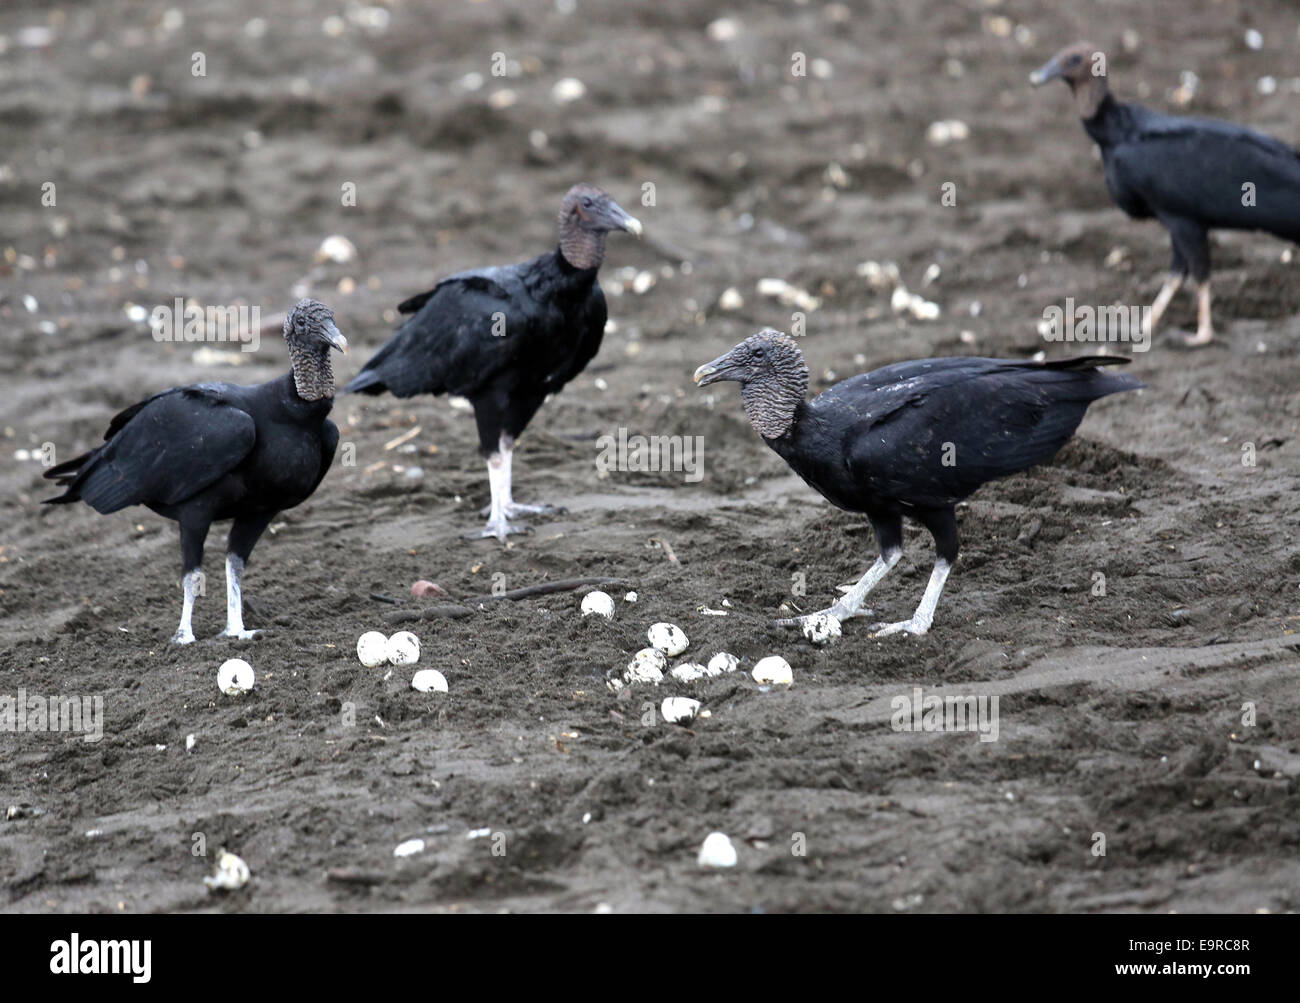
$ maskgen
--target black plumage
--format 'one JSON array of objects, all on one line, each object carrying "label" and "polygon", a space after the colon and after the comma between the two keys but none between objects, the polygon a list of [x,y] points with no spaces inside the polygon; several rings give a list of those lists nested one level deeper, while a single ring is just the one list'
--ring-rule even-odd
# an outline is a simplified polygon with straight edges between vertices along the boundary
[{"label": "black plumage", "polygon": [[[959,553],[955,505],[987,482],[1049,460],[1075,432],[1090,403],[1101,397],[1142,386],[1135,379],[1100,368],[1129,361],[1123,358],[1099,356],[1043,362],[957,357],[904,362],[843,380],[808,402],[808,371],[798,345],[789,337],[767,328],[694,373],[700,386],[722,381],[739,381],[744,407],[753,427],[804,481],[839,508],[868,515],[880,548],[880,557],[855,588],[822,613],[842,619],[862,614],[862,599],[902,556],[902,517],[911,516],[934,536],[937,560],[924,598],[911,620],[876,626],[876,633],[927,632],[948,571]],[[817,614],[777,622],[794,626]]]},{"label": "black plumage", "polygon": [[223,636],[251,638],[242,621],[242,570],[255,544],[275,516],[311,497],[330,466],[338,443],[338,429],[328,418],[334,391],[329,348],[347,349],[329,308],[315,300],[301,300],[286,318],[283,329],[293,367],[289,374],[256,386],[205,383],[168,390],[122,411],[111,422],[100,447],[52,468],[45,474],[65,488],[64,494],[46,501],[58,504],[83,500],[102,515],[140,504],[179,524],[185,597],[181,621],[173,640],[181,644],[194,641],[190,618],[199,582],[205,538],[213,521],[232,519],[227,558],[227,626]]},{"label": "black plumage", "polygon": [[549,394],[556,393],[583,370],[599,350],[607,319],[606,301],[597,280],[607,233],[618,228],[639,235],[642,226],[603,192],[589,185],[577,185],[566,194],[559,215],[559,242],[555,250],[519,264],[460,272],[441,281],[431,290],[403,301],[397,309],[410,317],[344,389],[373,395],[387,391],[404,398],[420,394],[454,394],[468,398],[475,412],[481,452],[487,458],[491,497],[487,527],[478,535],[504,538],[525,529],[508,521],[518,514],[548,512],[551,507],[515,504],[511,493],[513,444]]},{"label": "black plumage", "polygon": [[1151,308],[1148,332],[1156,327],[1168,304],[1189,275],[1197,285],[1198,331],[1186,343],[1200,346],[1214,339],[1210,308],[1210,250],[1208,236],[1211,229],[1261,230],[1292,242],[1300,242],[1300,152],[1271,136],[1230,122],[1167,115],[1137,104],[1117,101],[1108,91],[1105,54],[1083,41],[1061,51],[1030,77],[1035,86],[1060,78],[1070,86],[1085,129],[1101,150],[1106,186],[1115,204],[1133,219],[1157,219],[1170,234],[1172,249],[1171,272]]}]

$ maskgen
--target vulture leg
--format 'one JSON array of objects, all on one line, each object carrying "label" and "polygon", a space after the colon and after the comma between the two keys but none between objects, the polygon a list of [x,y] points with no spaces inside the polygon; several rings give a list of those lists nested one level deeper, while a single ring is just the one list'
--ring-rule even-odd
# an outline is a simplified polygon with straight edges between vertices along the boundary
[{"label": "vulture leg", "polygon": [[1209,278],[1198,285],[1197,291],[1198,313],[1198,330],[1196,336],[1185,336],[1185,343],[1189,346],[1201,346],[1209,343],[1215,338],[1211,316],[1211,295]]},{"label": "vulture leg", "polygon": [[[502,504],[502,509],[507,519],[525,515],[554,515],[564,510],[548,504],[522,504],[514,501],[512,495],[512,469],[514,438],[502,432],[498,447],[498,455],[502,458],[505,470],[504,481],[504,498]],[[480,511],[480,515],[489,516],[492,512],[492,505]]]},{"label": "vulture leg", "polygon": [[1170,271],[1148,313],[1144,327],[1144,334],[1149,338],[1158,327],[1165,311],[1176,293],[1180,290],[1186,279],[1188,267],[1176,243],[1173,243]]},{"label": "vulture leg", "polygon": [[180,623],[171,640],[178,644],[189,644],[195,640],[192,628],[192,615],[195,598],[203,589],[203,575],[201,569],[204,544],[210,524],[205,518],[199,521],[181,519],[180,524],[184,599]]},{"label": "vulture leg", "polygon": [[1144,333],[1149,338],[1159,325],[1164,313],[1173,297],[1179,290],[1185,280],[1185,274],[1179,273],[1172,273],[1165,281],[1151,307],[1146,320]]},{"label": "vulture leg", "polygon": [[880,548],[880,556],[855,585],[829,608],[817,612],[773,621],[774,626],[799,627],[813,617],[823,614],[833,616],[842,621],[855,616],[870,615],[872,611],[861,609],[866,596],[900,560],[902,555],[902,530],[901,517],[872,521]]},{"label": "vulture leg", "polygon": [[[488,475],[491,494],[491,501],[488,511],[488,520],[484,529],[474,534],[469,534],[469,538],[485,538],[494,537],[504,543],[508,535],[530,533],[531,529],[526,526],[509,522],[507,509],[511,488],[511,449],[492,453],[487,460]],[[506,442],[503,435],[502,446]]]},{"label": "vulture leg", "polygon": [[227,626],[220,636],[241,639],[252,639],[259,631],[244,629],[242,610],[242,579],[244,567],[253,547],[273,518],[274,512],[250,517],[242,517],[235,520],[230,531],[226,564],[227,594]]},{"label": "vulture leg", "polygon": [[954,510],[946,509],[917,514],[918,518],[934,537],[936,548],[936,560],[928,583],[920,603],[910,620],[887,624],[877,624],[872,629],[872,636],[878,637],[904,632],[919,636],[926,634],[932,625],[935,611],[945,583],[958,552],[958,538]]},{"label": "vulture leg", "polygon": [[1181,258],[1197,287],[1198,309],[1198,329],[1196,335],[1184,336],[1184,343],[1189,346],[1200,346],[1213,341],[1214,333],[1210,315],[1210,252],[1207,228],[1199,222],[1182,217],[1160,217],[1160,221],[1169,230],[1174,249],[1175,261]]}]

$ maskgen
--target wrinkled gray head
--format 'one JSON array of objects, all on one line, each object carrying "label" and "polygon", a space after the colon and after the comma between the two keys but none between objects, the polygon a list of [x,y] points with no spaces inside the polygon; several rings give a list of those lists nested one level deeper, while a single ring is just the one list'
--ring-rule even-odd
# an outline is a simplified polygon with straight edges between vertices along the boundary
[{"label": "wrinkled gray head", "polygon": [[643,229],[641,223],[625,211],[605,192],[590,184],[581,183],[572,187],[563,199],[558,218],[559,239],[561,251],[567,261],[576,268],[598,268],[603,259],[605,235],[618,229],[640,237]]},{"label": "wrinkled gray head", "polygon": [[286,341],[308,347],[321,344],[346,352],[347,342],[337,327],[332,311],[320,301],[304,297],[286,315],[283,327],[283,333]]},{"label": "wrinkled gray head", "polygon": [[741,383],[742,400],[752,425],[764,438],[777,438],[789,431],[798,405],[805,399],[810,374],[795,339],[770,327],[747,338],[721,357],[696,369],[694,380],[700,386],[726,381]]},{"label": "wrinkled gray head", "polygon": [[331,309],[315,299],[303,298],[289,311],[284,321],[283,332],[289,351],[297,392],[305,400],[316,400],[334,396],[334,383],[329,354],[331,347],[346,353],[348,343],[337,327]]}]

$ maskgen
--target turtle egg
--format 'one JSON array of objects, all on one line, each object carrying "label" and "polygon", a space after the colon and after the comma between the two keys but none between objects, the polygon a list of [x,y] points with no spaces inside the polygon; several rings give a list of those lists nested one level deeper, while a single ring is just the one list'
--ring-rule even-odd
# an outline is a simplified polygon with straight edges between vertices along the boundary
[{"label": "turtle egg", "polygon": [[418,661],[420,650],[418,638],[412,633],[408,631],[399,631],[386,640],[386,658],[392,665],[403,665],[412,664]]},{"label": "turtle egg", "polygon": [[666,658],[662,652],[654,648],[644,648],[637,652],[633,659],[628,665],[625,678],[629,683],[642,682],[650,682],[657,685],[663,678],[663,671],[666,666]]},{"label": "turtle egg", "polygon": [[384,634],[378,631],[367,631],[360,636],[357,643],[357,655],[362,665],[369,668],[376,667],[388,661],[388,639]]},{"label": "turtle egg", "polygon": [[437,692],[448,693],[448,684],[446,678],[441,672],[431,669],[424,669],[415,673],[411,682],[412,688],[422,693]]},{"label": "turtle egg", "polygon": [[673,678],[683,682],[689,682],[697,680],[708,674],[704,666],[694,663],[683,662],[674,667],[669,673]]},{"label": "turtle egg", "polygon": [[816,613],[804,620],[802,626],[802,632],[805,638],[815,645],[824,645],[841,637],[842,632],[841,621],[832,614],[824,613]]},{"label": "turtle egg", "polygon": [[581,603],[581,611],[584,616],[596,614],[609,619],[613,618],[615,605],[612,597],[602,591],[591,591],[584,596]]},{"label": "turtle egg", "polygon": [[251,874],[247,863],[239,856],[222,849],[219,854],[214,874],[204,878],[204,884],[210,889],[216,891],[232,891],[243,887],[250,880]]},{"label": "turtle egg", "polygon": [[738,657],[726,652],[719,652],[713,656],[707,664],[706,671],[709,675],[718,675],[735,671],[739,663]]},{"label": "turtle egg", "polygon": [[247,661],[240,659],[229,659],[220,666],[217,679],[219,689],[227,695],[233,696],[242,694],[252,689],[254,684],[254,671]]},{"label": "turtle egg", "polygon": [[698,700],[682,697],[668,697],[663,700],[661,706],[661,714],[666,722],[673,723],[688,723],[699,713],[701,705]]},{"label": "turtle egg", "polygon": [[719,832],[712,832],[705,840],[699,852],[698,859],[698,866],[702,868],[725,868],[734,867],[737,862],[737,852],[726,834]]},{"label": "turtle egg", "polygon": [[773,655],[761,659],[754,667],[751,674],[758,683],[791,685],[793,681],[791,666],[783,657]]},{"label": "turtle egg", "polygon": [[676,656],[686,651],[689,645],[687,637],[681,629],[673,624],[660,622],[653,625],[649,630],[647,636],[652,647],[661,651],[670,656]]}]

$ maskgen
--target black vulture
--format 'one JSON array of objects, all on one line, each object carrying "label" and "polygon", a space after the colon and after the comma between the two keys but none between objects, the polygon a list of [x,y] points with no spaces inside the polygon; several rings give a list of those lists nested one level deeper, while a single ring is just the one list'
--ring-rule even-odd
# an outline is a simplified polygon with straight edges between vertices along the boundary
[{"label": "black vulture", "polygon": [[1105,54],[1089,43],[1079,42],[1060,51],[1029,78],[1036,87],[1059,77],[1069,85],[1085,130],[1100,148],[1106,185],[1113,201],[1133,219],[1156,218],[1171,235],[1172,270],[1150,308],[1149,334],[1189,274],[1197,286],[1198,332],[1184,339],[1188,345],[1202,345],[1214,340],[1210,306],[1210,251],[1207,232],[1213,228],[1262,230],[1292,242],[1300,242],[1300,152],[1268,135],[1229,122],[1167,115],[1136,104],[1118,102],[1108,92]]},{"label": "black vulture", "polygon": [[318,301],[303,298],[288,314],[282,327],[293,369],[282,377],[254,386],[205,383],[171,389],[126,409],[113,418],[100,447],[52,468],[45,475],[65,487],[65,493],[46,502],[58,504],[82,500],[104,515],[138,503],[179,524],[184,594],[182,616],[172,642],[184,644],[194,641],[191,620],[194,601],[199,590],[204,543],[212,522],[233,519],[227,546],[227,626],[222,636],[247,639],[257,632],[243,629],[241,574],[255,544],[277,513],[299,504],[313,494],[331,464],[338,442],[338,429],[327,417],[333,404],[334,384],[329,349],[347,350],[330,309]]},{"label": "black vulture", "polygon": [[588,184],[577,184],[564,196],[558,218],[558,248],[523,263],[461,272],[442,280],[431,290],[403,301],[397,310],[411,315],[344,390],[376,395],[386,390],[403,399],[419,394],[453,394],[468,398],[474,409],[481,452],[487,461],[491,500],[486,528],[472,536],[505,538],[529,530],[508,520],[521,514],[551,514],[552,506],[518,504],[512,498],[512,459],[514,443],[549,394],[556,393],[583,370],[598,351],[607,321],[606,301],[597,281],[608,232],[620,229],[639,236],[643,227],[606,193]]},{"label": "black vulture", "polygon": [[[868,515],[881,554],[855,587],[821,613],[842,619],[871,613],[861,608],[865,596],[902,557],[902,517],[906,514],[926,528],[934,538],[937,559],[924,595],[911,620],[872,627],[875,634],[908,633],[921,636],[929,630],[942,588],[959,551],[955,506],[987,481],[1023,470],[1051,458],[1073,434],[1092,400],[1143,386],[1128,375],[1108,373],[1099,367],[1127,362],[1126,357],[1094,356],[1044,362],[967,357],[937,358],[898,363],[839,382],[810,401],[805,399],[810,377],[799,347],[789,336],[767,328],[694,372],[700,386],[722,381],[740,382],[742,403],[752,426],[803,480],[839,508]],[[819,613],[775,621],[782,626],[797,626]]]}]

